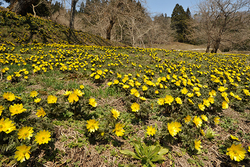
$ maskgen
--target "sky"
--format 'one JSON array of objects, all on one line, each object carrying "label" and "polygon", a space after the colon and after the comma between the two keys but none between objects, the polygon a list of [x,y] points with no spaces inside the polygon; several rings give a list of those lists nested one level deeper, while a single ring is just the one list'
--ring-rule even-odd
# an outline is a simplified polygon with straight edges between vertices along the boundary
[{"label": "sky", "polygon": [[185,11],[189,7],[191,14],[194,14],[196,4],[198,4],[198,0],[146,0],[147,4],[146,7],[147,7],[149,12],[153,14],[151,15],[161,14],[161,13],[165,14],[166,13],[168,17],[171,17],[171,15],[175,6],[177,3],[183,7]]},{"label": "sky", "polygon": [[[196,4],[197,4],[199,0],[146,0],[147,3],[146,6],[145,6],[152,15],[153,16],[159,14],[164,14],[166,13],[168,17],[171,17],[172,12],[174,8],[177,3],[183,7],[185,11],[189,7],[191,14],[194,14]],[[0,0],[4,2],[4,5],[1,6],[7,7],[8,5],[8,3],[6,3],[2,0]],[[66,3],[70,3],[72,1],[70,0],[66,0]],[[79,2],[81,1],[83,0],[79,0]],[[53,0],[54,3],[55,0]]]}]

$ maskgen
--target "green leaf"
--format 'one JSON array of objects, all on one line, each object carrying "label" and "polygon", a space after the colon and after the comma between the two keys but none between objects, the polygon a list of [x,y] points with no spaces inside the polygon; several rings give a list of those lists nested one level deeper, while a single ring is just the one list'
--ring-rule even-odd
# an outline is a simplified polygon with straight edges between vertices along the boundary
[{"label": "green leaf", "polygon": [[147,156],[148,156],[148,150],[149,152],[148,148],[145,143],[142,143],[142,145],[140,145],[140,147],[142,155]]},{"label": "green leaf", "polygon": [[162,156],[164,155],[157,155],[153,157],[154,158],[150,160],[153,162],[155,162],[164,160],[166,159]]},{"label": "green leaf", "polygon": [[133,152],[129,150],[120,150],[121,153],[127,155],[131,156],[136,159],[140,160],[140,158]]},{"label": "green leaf", "polygon": [[137,156],[141,158],[142,156],[142,152],[140,151],[139,144],[134,144],[134,146]]},{"label": "green leaf", "polygon": [[[157,155],[161,148],[160,146],[150,146],[150,149],[148,150],[153,150],[149,152],[148,158],[150,159]],[[153,148],[155,149],[152,149]]]},{"label": "green leaf", "polygon": [[158,153],[159,155],[163,155],[169,152],[169,149],[165,148],[161,148],[161,149]]},{"label": "green leaf", "polygon": [[157,165],[153,164],[149,159],[148,163],[153,167],[155,167]]}]

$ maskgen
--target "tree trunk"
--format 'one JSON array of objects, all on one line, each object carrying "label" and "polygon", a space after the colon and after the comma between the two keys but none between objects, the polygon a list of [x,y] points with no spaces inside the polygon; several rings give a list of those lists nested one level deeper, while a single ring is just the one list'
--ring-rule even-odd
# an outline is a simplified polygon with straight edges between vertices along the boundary
[{"label": "tree trunk", "polygon": [[[50,8],[51,8],[51,4],[52,0],[47,1],[41,0],[42,1],[34,0],[11,0],[10,2],[9,11],[15,12],[17,14],[26,15],[29,10],[29,8],[34,10],[33,6],[31,5],[44,3],[47,7],[48,8],[50,13],[51,13]],[[35,7],[39,6],[40,5],[35,5]]]},{"label": "tree trunk", "polygon": [[75,12],[76,4],[78,0],[72,0],[71,7],[70,23],[70,29],[74,29],[74,18]]},{"label": "tree trunk", "polygon": [[205,52],[208,53],[210,48],[210,43],[207,43],[207,47]]},{"label": "tree trunk", "polygon": [[110,40],[111,38],[111,31],[115,23],[114,19],[113,17],[110,21],[110,23],[107,29],[106,35],[106,39]]},{"label": "tree trunk", "polygon": [[217,53],[217,51],[218,51],[221,39],[220,36],[216,39],[213,50],[212,49],[211,53]]},{"label": "tree trunk", "polygon": [[213,50],[212,49],[211,53],[217,53],[218,50],[220,45],[220,38],[219,38],[217,39],[216,39]]}]

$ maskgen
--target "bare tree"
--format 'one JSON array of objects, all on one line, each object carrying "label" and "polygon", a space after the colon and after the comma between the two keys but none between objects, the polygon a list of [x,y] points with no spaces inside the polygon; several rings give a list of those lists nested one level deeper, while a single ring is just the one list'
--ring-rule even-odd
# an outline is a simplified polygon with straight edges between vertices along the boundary
[{"label": "bare tree", "polygon": [[34,6],[32,3],[32,5],[34,16],[35,17],[36,17],[36,13],[35,8],[39,6],[39,5],[43,3],[44,0],[41,0],[38,4]]},{"label": "bare tree", "polygon": [[70,21],[70,26],[69,24],[70,29],[74,29],[74,21],[76,6],[76,2],[77,4],[78,0],[72,0],[71,4],[71,8]]},{"label": "bare tree", "polygon": [[[86,5],[85,9],[87,12],[82,15],[82,17],[84,24],[83,26],[91,31],[95,31],[100,35],[105,38],[110,40],[113,39],[112,34],[114,27],[118,26],[122,34],[122,29],[124,28],[125,24],[127,24],[125,20],[126,20],[131,17],[136,17],[136,12],[137,14],[139,13],[135,6],[140,2],[132,0],[111,0],[109,1],[102,2],[98,1],[92,1],[91,4]],[[144,1],[140,0],[141,4],[142,3]],[[121,39],[123,35],[121,35],[120,38]]]},{"label": "bare tree", "polygon": [[250,20],[249,16],[249,10],[250,0],[204,0],[198,4],[199,13],[196,18],[196,22],[200,24],[194,32],[200,31],[199,33],[206,37],[207,48],[206,51],[207,53],[212,45],[213,48],[211,52],[215,54],[218,50],[222,42],[226,42],[236,40],[232,39],[232,35],[237,33],[242,32],[242,30],[246,28],[246,25],[248,25]]},{"label": "bare tree", "polygon": [[[29,9],[33,9],[33,13],[34,12],[34,8],[42,4],[44,4],[49,11],[50,9],[50,7],[52,0],[10,0],[10,7],[9,5],[10,11],[17,13],[18,14],[20,14],[25,15]],[[36,5],[34,7],[34,4],[38,4]],[[51,13],[50,10],[49,13]],[[36,13],[33,14],[36,15]]]}]

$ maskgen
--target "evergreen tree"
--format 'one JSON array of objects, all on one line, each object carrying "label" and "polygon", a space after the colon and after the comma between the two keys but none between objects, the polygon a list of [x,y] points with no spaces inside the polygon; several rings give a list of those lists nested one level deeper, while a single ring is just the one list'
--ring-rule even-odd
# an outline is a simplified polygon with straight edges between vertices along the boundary
[{"label": "evergreen tree", "polygon": [[84,2],[81,2],[80,6],[79,13],[84,13],[84,11],[85,7]]},{"label": "evergreen tree", "polygon": [[191,13],[188,7],[186,11],[187,19],[191,19]]},{"label": "evergreen tree", "polygon": [[54,13],[58,11],[63,7],[62,4],[63,3],[61,3],[57,1],[56,0],[55,4],[51,4],[51,9],[53,14]]},{"label": "evergreen tree", "polygon": [[181,5],[177,4],[176,5],[172,13],[171,18],[171,28],[174,30],[176,30],[176,38],[178,42],[187,42],[187,40],[185,36],[187,28],[187,18],[188,18],[186,13]]},{"label": "evergreen tree", "polygon": [[10,3],[11,0],[4,0],[5,2]]},{"label": "evergreen tree", "polygon": [[86,0],[85,8],[84,9],[84,13],[88,15],[92,14],[91,13],[91,4],[92,4],[91,0]]}]

